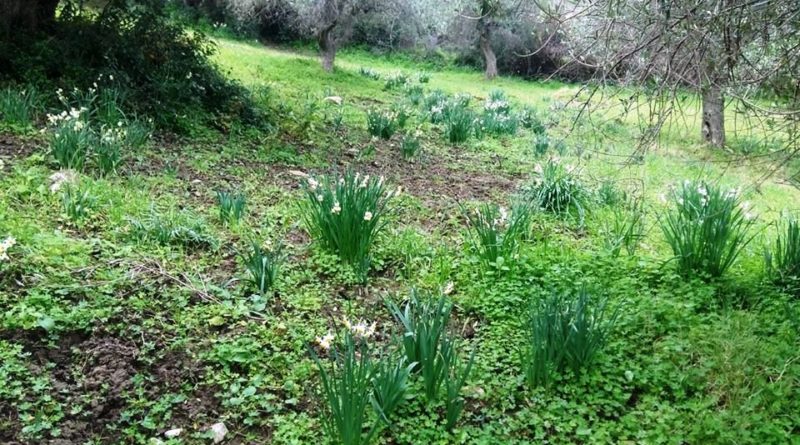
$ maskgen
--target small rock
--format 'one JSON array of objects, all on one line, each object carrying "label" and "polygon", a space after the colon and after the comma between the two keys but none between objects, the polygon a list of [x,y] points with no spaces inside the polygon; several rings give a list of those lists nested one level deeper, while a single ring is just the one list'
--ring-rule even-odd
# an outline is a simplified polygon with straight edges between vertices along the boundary
[{"label": "small rock", "polygon": [[306,178],[309,175],[305,173],[304,172],[296,170],[289,170],[288,173],[294,176]]},{"label": "small rock", "polygon": [[338,96],[330,96],[323,99],[326,101],[331,102],[337,105],[341,105],[343,100],[342,97]]},{"label": "small rock", "polygon": [[213,443],[217,444],[223,441],[225,436],[228,432],[227,427],[221,422],[212,425],[210,428],[212,432]]},{"label": "small rock", "polygon": [[178,436],[182,433],[183,429],[181,428],[174,428],[176,429],[172,429],[165,432],[164,435],[167,438],[174,438]]}]

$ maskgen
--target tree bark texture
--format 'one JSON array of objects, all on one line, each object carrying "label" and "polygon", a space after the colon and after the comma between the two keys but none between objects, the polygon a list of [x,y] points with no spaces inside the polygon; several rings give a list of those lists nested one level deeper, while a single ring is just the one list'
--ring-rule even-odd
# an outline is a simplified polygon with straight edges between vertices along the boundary
[{"label": "tree bark texture", "polygon": [[479,44],[485,63],[485,77],[489,80],[494,79],[498,74],[496,56],[491,46],[490,39],[490,27],[488,23],[486,23],[484,18],[479,20],[478,26],[480,34],[479,39]]},{"label": "tree bark texture", "polygon": [[334,23],[320,30],[318,37],[318,43],[320,51],[322,67],[327,72],[333,72],[336,50],[335,42],[333,36]]},{"label": "tree bark texture", "polygon": [[725,145],[724,105],[724,99],[721,88],[717,85],[710,85],[702,91],[702,123],[701,130],[703,139],[708,143],[716,147],[721,147]]}]

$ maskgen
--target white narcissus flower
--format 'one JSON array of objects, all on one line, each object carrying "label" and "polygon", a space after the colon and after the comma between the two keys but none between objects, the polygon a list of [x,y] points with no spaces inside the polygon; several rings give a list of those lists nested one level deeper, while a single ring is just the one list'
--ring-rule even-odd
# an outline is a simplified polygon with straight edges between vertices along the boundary
[{"label": "white narcissus flower", "polygon": [[363,339],[367,339],[374,335],[376,327],[376,323],[374,322],[369,326],[365,321],[361,320],[355,324],[351,324],[349,320],[343,318],[343,323],[345,326],[355,337]]},{"label": "white narcissus flower", "polygon": [[310,189],[310,190],[314,191],[318,188],[319,184],[313,177],[309,177],[308,180],[308,185]]},{"label": "white narcissus flower", "polygon": [[335,336],[330,332],[325,335],[321,337],[316,337],[316,342],[319,347],[326,351],[329,350],[335,338]]},{"label": "white narcissus flower", "polygon": [[369,211],[366,211],[364,215],[364,220],[367,221],[371,221],[371,220],[373,217],[373,213]]},{"label": "white narcissus flower", "polygon": [[341,207],[338,201],[335,201],[331,210],[332,215],[333,214],[337,214],[338,215],[341,211]]},{"label": "white narcissus flower", "polygon": [[444,287],[442,293],[445,295],[449,295],[453,292],[454,288],[454,284],[452,281],[448,281]]},{"label": "white narcissus flower", "polygon": [[70,170],[62,170],[53,174],[49,178],[51,182],[50,189],[51,193],[55,193],[61,189],[64,184],[69,184],[74,183],[77,179],[77,175],[74,171]]},{"label": "white narcissus flower", "polygon": [[10,236],[3,240],[0,244],[0,261],[8,260],[8,250],[16,244],[16,239]]}]

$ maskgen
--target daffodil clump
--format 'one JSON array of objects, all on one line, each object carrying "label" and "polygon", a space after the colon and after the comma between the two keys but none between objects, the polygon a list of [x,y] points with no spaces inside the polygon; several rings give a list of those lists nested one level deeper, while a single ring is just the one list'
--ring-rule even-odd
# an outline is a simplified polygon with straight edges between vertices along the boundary
[{"label": "daffodil clump", "polygon": [[476,208],[472,212],[462,209],[468,222],[469,240],[472,251],[479,259],[485,271],[491,274],[509,270],[516,260],[521,242],[527,234],[530,225],[531,207],[525,203],[517,203],[510,213],[506,208],[485,204]]},{"label": "daffodil clump", "polygon": [[378,178],[349,171],[342,176],[335,175],[316,178],[310,176],[305,178],[303,186],[305,196],[300,205],[303,220],[309,233],[325,249],[339,256],[344,262],[353,266],[361,279],[365,280],[370,266],[370,255],[372,246],[377,236],[386,224],[385,215],[390,209],[391,200],[401,192],[399,187],[394,191],[388,191],[383,177]]},{"label": "daffodil clump", "polygon": [[705,277],[719,277],[731,266],[752,237],[749,233],[755,218],[748,202],[740,200],[740,193],[737,189],[724,190],[720,186],[702,181],[687,181],[676,187],[672,187],[663,200],[671,206],[659,219],[666,240],[672,249],[680,272],[686,275],[698,273]]},{"label": "daffodil clump", "polygon": [[397,112],[393,111],[381,111],[373,109],[369,109],[366,114],[367,118],[367,128],[370,135],[384,139],[390,139],[401,126],[398,118],[399,116]]},{"label": "daffodil clump", "polygon": [[576,168],[571,165],[561,163],[559,158],[553,157],[543,164],[536,164],[533,177],[531,183],[526,187],[525,191],[532,203],[545,211],[560,215],[576,215],[582,224],[589,195],[586,188],[581,181]]},{"label": "daffodil clump", "polygon": [[81,171],[90,159],[101,174],[115,173],[122,161],[122,155],[126,149],[135,148],[143,144],[149,137],[150,132],[149,127],[136,120],[127,119],[120,107],[121,97],[115,89],[98,86],[98,82],[114,82],[113,76],[101,77],[87,91],[74,89],[68,96],[60,88],[56,93],[64,108],[61,112],[47,115],[48,127],[50,138],[50,151],[60,168]]}]

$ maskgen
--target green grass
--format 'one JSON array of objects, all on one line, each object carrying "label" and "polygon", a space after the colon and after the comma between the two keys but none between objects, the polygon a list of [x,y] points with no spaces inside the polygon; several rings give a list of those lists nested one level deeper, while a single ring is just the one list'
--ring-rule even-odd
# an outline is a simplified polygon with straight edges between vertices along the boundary
[{"label": "green grass", "polygon": [[[410,373],[402,404],[389,384],[375,388],[381,400],[398,402],[392,417],[375,432],[375,443],[415,444],[642,443],[792,443],[800,426],[797,299],[773,283],[764,266],[763,249],[774,246],[775,229],[764,230],[800,199],[782,171],[761,181],[769,166],[757,158],[741,160],[703,146],[695,129],[674,127],[633,163],[621,163],[635,153],[633,117],[614,122],[614,112],[593,115],[570,131],[575,111],[558,111],[578,87],[557,82],[531,82],[505,77],[487,83],[480,72],[418,64],[399,56],[379,57],[360,51],[341,51],[334,74],[323,73],[314,54],[296,53],[239,41],[219,40],[218,63],[252,91],[274,121],[274,131],[257,131],[232,122],[225,136],[208,128],[182,140],[164,138],[126,151],[124,162],[104,177],[92,169],[80,175],[81,187],[91,191],[91,211],[75,225],[64,212],[61,194],[49,190],[56,165],[48,153],[47,135],[6,136],[0,151],[0,241],[15,237],[0,266],[0,442],[147,443],[172,428],[184,428],[170,443],[209,444],[208,426],[224,421],[231,442],[287,444],[322,442],[326,430],[320,374],[310,351],[327,332],[339,332],[344,318],[376,325],[371,350],[392,351],[404,332],[381,301],[402,301],[413,287],[432,295],[444,293],[453,306],[445,336],[458,344],[460,360],[428,357],[429,363],[448,363],[450,380],[429,401],[420,372]],[[530,106],[547,129],[550,145],[563,140],[562,165],[573,165],[585,189],[583,221],[544,211],[531,214],[529,228],[515,238],[514,268],[502,274],[485,274],[471,251],[461,204],[509,207],[521,186],[532,182],[536,164],[547,162],[533,154],[534,129],[520,126],[515,134],[472,137],[457,147],[448,142],[441,124],[431,124],[420,107],[409,105],[404,88],[384,89],[386,77],[399,71],[425,90],[472,94],[471,109],[477,113],[492,90],[503,89],[515,113]],[[721,278],[705,280],[678,271],[657,222],[668,208],[658,197],[685,179],[703,179],[742,189],[755,215],[754,237]],[[403,188],[369,252],[369,272],[360,275],[307,232],[298,203],[304,198],[303,178],[338,175],[350,168]],[[554,371],[546,387],[528,388],[518,352],[526,339],[526,313],[533,303],[584,287],[618,311],[614,329],[586,367]],[[640,198],[644,223],[637,247],[624,255],[610,255],[606,233],[622,203],[607,198],[609,181],[626,196]],[[367,109],[391,110],[400,105],[410,108],[407,127],[425,149],[412,163],[402,159],[402,134],[372,141],[365,119]],[[282,241],[280,273],[252,277],[242,256],[263,240]],[[221,220],[216,191],[233,189],[247,197],[247,216],[234,225]],[[379,372],[391,377],[412,364],[382,357]],[[367,408],[361,425],[378,425],[378,411]],[[358,74],[363,66],[383,77],[376,81]],[[429,83],[418,84],[419,71],[430,73]],[[347,424],[352,437],[365,432]],[[602,135],[589,121],[604,125]]]}]

